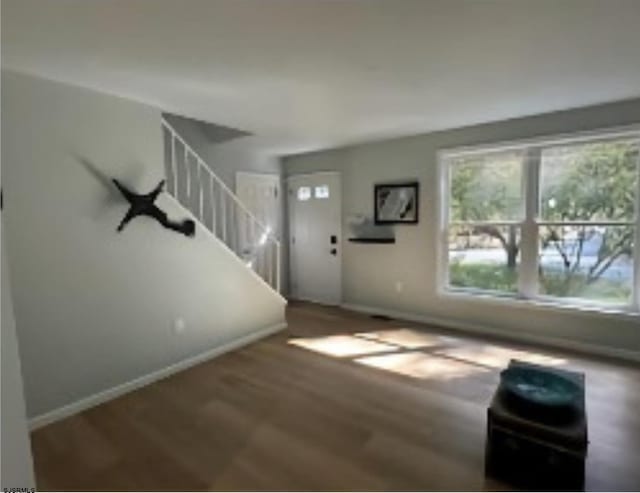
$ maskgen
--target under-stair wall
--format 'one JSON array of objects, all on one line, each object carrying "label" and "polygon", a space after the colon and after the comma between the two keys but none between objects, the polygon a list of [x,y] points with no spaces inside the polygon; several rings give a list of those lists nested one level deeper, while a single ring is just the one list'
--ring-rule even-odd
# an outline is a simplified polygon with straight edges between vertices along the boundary
[{"label": "under-stair wall", "polygon": [[[162,228],[155,220],[143,217],[134,219],[121,234],[115,231],[128,206],[107,180],[115,176],[139,192],[151,190],[165,175],[161,110],[113,96],[11,72],[2,72],[2,159],[5,231],[8,248],[15,314],[24,380],[27,413],[35,427],[56,420],[201,360],[283,328],[285,300],[245,266],[235,254],[198,223],[194,239]],[[181,219],[190,213],[165,193],[157,202],[173,219]]]}]

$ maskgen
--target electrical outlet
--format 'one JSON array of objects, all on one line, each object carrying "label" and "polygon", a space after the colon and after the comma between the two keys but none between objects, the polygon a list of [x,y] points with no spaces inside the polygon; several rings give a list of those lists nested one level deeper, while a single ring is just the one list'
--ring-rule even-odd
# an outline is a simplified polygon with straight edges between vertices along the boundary
[{"label": "electrical outlet", "polygon": [[175,334],[182,334],[186,329],[186,324],[185,320],[181,318],[176,318],[173,325],[173,330]]}]

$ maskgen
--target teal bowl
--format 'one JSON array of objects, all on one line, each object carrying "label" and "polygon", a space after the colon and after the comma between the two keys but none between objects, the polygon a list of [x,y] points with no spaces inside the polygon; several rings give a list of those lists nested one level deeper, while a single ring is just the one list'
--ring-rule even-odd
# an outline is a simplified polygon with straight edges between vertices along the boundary
[{"label": "teal bowl", "polygon": [[549,408],[559,408],[573,406],[580,394],[580,387],[572,381],[559,375],[547,371],[530,368],[524,368],[514,367],[501,371],[501,381],[504,389],[521,400],[532,404]]}]

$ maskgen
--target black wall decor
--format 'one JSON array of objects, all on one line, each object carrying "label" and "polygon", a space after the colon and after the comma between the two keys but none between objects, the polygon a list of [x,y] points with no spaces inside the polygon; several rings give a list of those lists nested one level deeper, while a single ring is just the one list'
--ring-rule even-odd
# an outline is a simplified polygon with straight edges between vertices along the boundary
[{"label": "black wall decor", "polygon": [[404,183],[378,184],[374,186],[374,221],[376,225],[385,224],[414,224],[418,223],[419,197],[419,184],[416,182]]},{"label": "black wall decor", "polygon": [[164,188],[165,180],[161,181],[154,190],[146,194],[138,194],[131,191],[123,185],[117,180],[113,178],[113,182],[128,202],[130,206],[127,212],[117,228],[119,232],[134,218],[140,215],[144,215],[152,217],[158,221],[164,227],[181,233],[187,236],[195,236],[195,222],[189,218],[182,221],[173,221],[169,220],[167,214],[155,205],[155,201]]}]

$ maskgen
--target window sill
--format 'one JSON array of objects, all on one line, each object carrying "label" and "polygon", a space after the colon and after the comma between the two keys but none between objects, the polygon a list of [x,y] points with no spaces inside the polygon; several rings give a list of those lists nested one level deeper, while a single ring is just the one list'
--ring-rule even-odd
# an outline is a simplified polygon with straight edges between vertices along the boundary
[{"label": "window sill", "polygon": [[462,289],[449,288],[438,292],[440,298],[483,303],[522,308],[528,308],[543,311],[551,311],[566,314],[591,315],[606,318],[610,318],[640,322],[640,312],[620,307],[597,306],[575,302],[559,302],[552,299],[541,298],[533,299],[520,298],[514,295]]}]

